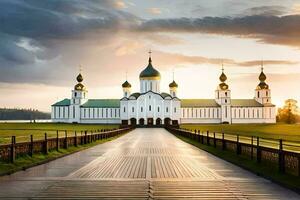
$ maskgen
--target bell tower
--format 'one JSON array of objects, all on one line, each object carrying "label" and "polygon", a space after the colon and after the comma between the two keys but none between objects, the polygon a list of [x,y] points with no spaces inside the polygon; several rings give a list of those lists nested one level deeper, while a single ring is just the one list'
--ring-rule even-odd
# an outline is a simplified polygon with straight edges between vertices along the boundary
[{"label": "bell tower", "polygon": [[81,69],[80,68],[80,72],[76,78],[77,82],[77,83],[72,91],[72,95],[70,105],[70,118],[71,122],[75,122],[79,123],[80,121],[80,106],[86,102],[87,100],[87,94],[88,92],[82,82],[83,82],[83,77],[81,73]]},{"label": "bell tower", "polygon": [[219,79],[221,82],[215,91],[215,101],[221,106],[221,110],[220,115],[221,113],[220,119],[221,117],[221,123],[231,123],[231,91],[229,90],[229,86],[225,83],[227,79],[227,77],[224,72],[224,68],[222,63],[222,72],[219,78]]},{"label": "bell tower", "polygon": [[267,78],[263,70],[264,70],[263,66],[263,62],[262,60],[261,68],[261,72],[259,76],[259,80],[260,82],[257,86],[255,90],[255,100],[260,103],[263,104],[267,104],[271,103],[271,90],[269,89],[269,85],[265,82]]}]

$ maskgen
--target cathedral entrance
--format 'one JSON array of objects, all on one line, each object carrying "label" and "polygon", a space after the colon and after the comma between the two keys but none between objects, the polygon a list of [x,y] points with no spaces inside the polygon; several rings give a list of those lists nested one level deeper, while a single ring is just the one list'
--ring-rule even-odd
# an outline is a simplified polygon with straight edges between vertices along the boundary
[{"label": "cathedral entrance", "polygon": [[164,121],[164,125],[170,125],[171,123],[171,119],[169,118],[165,118]]},{"label": "cathedral entrance", "polygon": [[152,124],[153,126],[153,118],[148,118],[147,121],[147,125],[151,126]]},{"label": "cathedral entrance", "polygon": [[145,119],[141,118],[139,120],[139,125],[144,125],[145,123],[144,124],[144,120]]},{"label": "cathedral entrance", "polygon": [[156,125],[161,125],[162,124],[162,120],[159,118],[157,118],[156,121]]},{"label": "cathedral entrance", "polygon": [[136,118],[131,118],[130,120],[130,124],[135,126],[137,121]]}]

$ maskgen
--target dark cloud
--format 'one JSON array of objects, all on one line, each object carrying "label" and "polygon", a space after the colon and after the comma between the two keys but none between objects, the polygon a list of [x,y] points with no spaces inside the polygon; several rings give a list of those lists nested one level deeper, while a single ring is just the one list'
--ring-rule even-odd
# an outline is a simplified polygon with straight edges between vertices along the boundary
[{"label": "dark cloud", "polygon": [[242,14],[242,15],[246,15],[250,16],[255,15],[274,16],[277,16],[281,15],[286,14],[287,10],[287,8],[283,6],[261,6],[259,7],[254,7],[246,9]]},{"label": "dark cloud", "polygon": [[300,34],[300,15],[275,16],[255,15],[253,16],[249,16],[234,18],[215,17],[193,18],[160,19],[155,19],[146,21],[139,27],[138,31],[179,32],[204,33],[226,35],[231,35],[243,37],[255,38],[263,42],[275,44],[280,44],[300,47],[300,42],[299,38]]}]

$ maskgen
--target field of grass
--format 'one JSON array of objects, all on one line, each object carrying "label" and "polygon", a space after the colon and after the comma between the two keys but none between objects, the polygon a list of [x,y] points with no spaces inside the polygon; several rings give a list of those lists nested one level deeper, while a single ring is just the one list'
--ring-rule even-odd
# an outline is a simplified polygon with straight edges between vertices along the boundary
[{"label": "field of grass", "polygon": [[280,139],[298,142],[300,142],[300,124],[231,124],[233,125],[225,124],[217,124],[213,125],[209,124],[184,124],[179,127],[191,130],[195,130],[195,129],[203,131],[208,131],[221,133],[223,132],[229,134],[248,136],[254,136],[267,139],[276,139],[276,140]]},{"label": "field of grass", "polygon": [[34,140],[44,139],[44,134],[47,133],[48,138],[56,137],[56,131],[59,130],[60,137],[64,137],[66,129],[68,136],[73,136],[75,131],[79,132],[82,131],[92,131],[104,129],[109,129],[118,128],[120,125],[105,125],[83,124],[74,124],[54,123],[0,123],[0,144],[5,144],[11,142],[11,136],[16,136],[16,142],[22,142],[30,140],[30,135],[33,135]]}]

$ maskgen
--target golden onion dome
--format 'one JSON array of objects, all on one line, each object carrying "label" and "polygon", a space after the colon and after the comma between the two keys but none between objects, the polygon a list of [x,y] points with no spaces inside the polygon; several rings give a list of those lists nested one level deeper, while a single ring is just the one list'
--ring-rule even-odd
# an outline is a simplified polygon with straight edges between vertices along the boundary
[{"label": "golden onion dome", "polygon": [[131,88],[131,84],[126,80],[122,85],[123,88]]},{"label": "golden onion dome", "polygon": [[82,91],[86,89],[85,88],[83,84],[81,83],[77,83],[74,88],[76,90]]},{"label": "golden onion dome", "polygon": [[81,73],[79,73],[76,79],[77,79],[78,82],[82,82],[83,80],[83,75],[82,77]]},{"label": "golden onion dome", "polygon": [[224,73],[223,71],[222,73],[219,78],[219,79],[221,82],[225,82],[227,79],[227,77]]},{"label": "golden onion dome", "polygon": [[269,85],[262,81],[262,82],[259,83],[257,87],[257,89],[269,89]]},{"label": "golden onion dome", "polygon": [[156,70],[152,65],[152,61],[151,57],[149,57],[148,66],[141,72],[139,77],[141,78],[139,79],[160,79],[161,76],[160,75],[159,71]]},{"label": "golden onion dome", "polygon": [[224,83],[220,83],[219,86],[221,90],[226,90],[230,87],[225,83],[223,82]]},{"label": "golden onion dome", "polygon": [[263,71],[262,71],[259,76],[259,80],[262,82],[266,80],[266,76]]},{"label": "golden onion dome", "polygon": [[178,85],[173,79],[173,83],[172,81],[169,85],[170,88],[175,88],[176,87],[177,89]]}]

